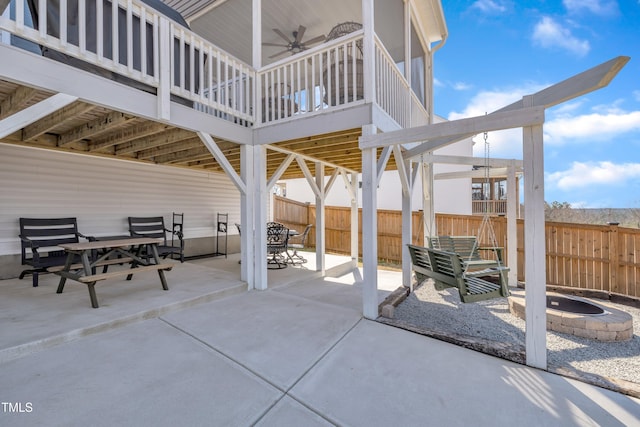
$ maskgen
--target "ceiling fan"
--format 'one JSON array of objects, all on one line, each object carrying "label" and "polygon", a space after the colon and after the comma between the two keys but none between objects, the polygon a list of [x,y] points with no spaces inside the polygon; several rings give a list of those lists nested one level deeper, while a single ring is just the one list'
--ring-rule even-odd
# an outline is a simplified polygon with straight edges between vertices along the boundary
[{"label": "ceiling fan", "polygon": [[325,36],[323,35],[318,36],[306,41],[302,41],[307,27],[300,25],[297,30],[292,31],[293,39],[291,39],[284,34],[280,29],[273,29],[273,31],[286,41],[286,44],[270,43],[263,43],[263,46],[283,47],[286,49],[270,56],[268,58],[274,58],[290,51],[292,55],[308,49],[312,45],[321,42],[325,40]]}]

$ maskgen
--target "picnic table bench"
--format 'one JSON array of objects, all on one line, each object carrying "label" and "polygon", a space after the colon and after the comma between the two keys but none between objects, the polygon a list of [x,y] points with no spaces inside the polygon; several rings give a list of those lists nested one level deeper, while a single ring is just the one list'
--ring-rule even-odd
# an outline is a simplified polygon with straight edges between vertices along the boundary
[{"label": "picnic table bench", "polygon": [[506,273],[509,267],[492,267],[470,272],[464,272],[462,260],[458,254],[414,245],[408,245],[412,259],[413,269],[419,284],[428,278],[434,279],[435,288],[440,290],[450,287],[457,288],[462,302],[466,303],[479,301],[493,298],[510,296],[506,279]]},{"label": "picnic table bench", "polygon": [[[52,267],[47,270],[61,276],[57,291],[57,293],[62,293],[67,279],[71,279],[87,285],[90,294],[91,304],[94,309],[99,307],[95,290],[95,283],[108,279],[126,276],[127,280],[131,280],[133,274],[148,271],[158,271],[163,290],[169,289],[163,272],[172,269],[173,263],[161,263],[157,248],[158,240],[153,238],[127,238],[123,239],[59,244],[67,253],[65,265]],[[130,263],[132,268],[94,274],[95,267],[126,263]],[[151,257],[142,256],[141,252],[144,246]],[[93,261],[91,255],[98,251],[102,255]],[[82,260],[79,264],[72,262],[78,257]]]}]

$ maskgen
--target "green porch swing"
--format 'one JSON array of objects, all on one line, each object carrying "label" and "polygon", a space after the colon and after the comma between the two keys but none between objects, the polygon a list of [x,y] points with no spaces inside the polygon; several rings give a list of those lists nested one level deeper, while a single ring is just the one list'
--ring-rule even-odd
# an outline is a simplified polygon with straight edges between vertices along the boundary
[{"label": "green porch swing", "polygon": [[[433,279],[436,289],[441,290],[450,287],[457,287],[462,302],[475,302],[489,299],[509,296],[507,273],[510,269],[503,264],[502,253],[502,248],[498,247],[494,228],[485,202],[483,217],[477,236],[434,236],[429,239],[429,248],[408,245],[412,260],[414,272],[419,283],[429,278]],[[484,135],[485,149],[485,182],[490,184],[489,167],[489,148],[488,135],[485,131]],[[480,251],[494,251],[494,259],[485,259],[480,256]],[[490,241],[492,246],[479,246],[478,241]]]}]

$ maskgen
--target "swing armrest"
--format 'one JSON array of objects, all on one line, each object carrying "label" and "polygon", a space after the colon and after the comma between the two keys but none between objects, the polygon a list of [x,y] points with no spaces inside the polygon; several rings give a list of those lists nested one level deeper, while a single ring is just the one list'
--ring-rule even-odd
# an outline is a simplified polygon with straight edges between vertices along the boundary
[{"label": "swing armrest", "polygon": [[503,263],[503,253],[504,247],[494,246],[482,246],[477,248],[479,249],[477,250],[488,251],[492,251],[496,253],[499,262]]}]

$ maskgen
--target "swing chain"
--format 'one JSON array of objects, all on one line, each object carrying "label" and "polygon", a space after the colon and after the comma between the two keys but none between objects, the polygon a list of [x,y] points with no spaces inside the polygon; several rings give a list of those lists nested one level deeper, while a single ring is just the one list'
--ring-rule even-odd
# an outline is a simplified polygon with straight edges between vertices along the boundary
[{"label": "swing chain", "polygon": [[[484,140],[484,176],[485,180],[484,184],[485,188],[485,191],[490,193],[489,188],[491,184],[490,181],[489,165],[490,151],[490,145],[488,139],[488,132],[484,132],[483,136]],[[485,194],[484,207],[484,212],[485,216],[489,212],[488,205],[489,201]]]}]

